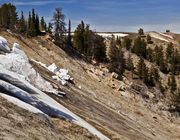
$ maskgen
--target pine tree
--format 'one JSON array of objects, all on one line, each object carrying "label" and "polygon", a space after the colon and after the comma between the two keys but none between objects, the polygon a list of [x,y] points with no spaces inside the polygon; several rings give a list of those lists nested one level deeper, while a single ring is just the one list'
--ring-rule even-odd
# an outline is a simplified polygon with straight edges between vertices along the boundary
[{"label": "pine tree", "polygon": [[85,26],[83,21],[80,22],[82,23],[78,25],[74,33],[73,40],[74,46],[80,53],[84,53],[85,43],[84,44],[85,39],[84,38],[85,30]]},{"label": "pine tree", "polygon": [[171,43],[169,43],[166,50],[166,58],[168,63],[172,63],[172,59],[174,50],[173,44]]},{"label": "pine tree", "polygon": [[65,21],[65,15],[63,13],[61,8],[56,8],[53,16],[54,33],[55,34],[54,36],[56,44],[57,44],[61,47],[64,47],[65,42],[66,38],[66,34]]},{"label": "pine tree", "polygon": [[151,38],[152,37],[148,34],[146,38],[148,44],[152,44]]},{"label": "pine tree", "polygon": [[167,73],[168,72],[165,60],[164,58],[163,47],[161,46],[158,47],[157,45],[154,50],[154,59],[156,60],[154,60],[159,67],[160,69],[163,73]]},{"label": "pine tree", "polygon": [[71,28],[71,20],[69,20],[68,26],[68,30],[67,41],[67,45],[70,47],[72,47],[72,41]]},{"label": "pine tree", "polygon": [[31,19],[32,21],[31,13],[29,11],[28,23],[28,31],[30,31],[31,25]]},{"label": "pine tree", "polygon": [[126,37],[126,38],[123,39],[123,41],[122,46],[126,48],[128,50],[132,49],[131,48],[132,39]]},{"label": "pine tree", "polygon": [[150,60],[148,61],[153,62],[154,61],[153,54],[153,50],[150,48],[148,48],[147,51],[147,60]]},{"label": "pine tree", "polygon": [[131,70],[132,76],[133,79],[134,70],[134,66],[131,56],[129,55],[126,62],[126,67],[130,72]]},{"label": "pine tree", "polygon": [[39,22],[39,18],[38,14],[36,14],[35,23],[36,36],[37,35],[41,34],[40,33],[40,27],[39,24],[40,26]]},{"label": "pine tree", "polygon": [[18,30],[19,32],[24,34],[25,33],[26,33],[27,28],[25,19],[24,18],[23,12],[21,12],[21,16],[18,23]]},{"label": "pine tree", "polygon": [[49,22],[48,25],[47,32],[51,34],[52,34],[52,32],[53,26],[51,22]]},{"label": "pine tree", "polygon": [[5,28],[9,29],[14,30],[16,25],[18,21],[18,15],[17,17],[16,7],[10,3],[6,4],[7,3],[3,4],[0,8],[0,17],[1,15],[0,20],[0,25]]},{"label": "pine tree", "polygon": [[144,35],[144,32],[142,28],[141,27],[138,31],[139,36],[140,35]]},{"label": "pine tree", "polygon": [[146,46],[147,45],[144,39],[142,39],[139,37],[137,37],[134,41],[134,45],[132,49],[132,52],[137,54],[139,56],[145,58],[147,57]]},{"label": "pine tree", "polygon": [[137,65],[137,73],[139,77],[141,80],[145,78],[146,77],[147,77],[146,73],[147,75],[146,71],[147,73],[146,69],[147,71],[146,66],[146,65],[143,58],[141,56]]},{"label": "pine tree", "polygon": [[36,10],[32,9],[32,14],[33,15],[29,14],[28,24],[29,23],[28,31],[28,35],[32,36],[33,37],[38,35],[38,28],[37,30],[38,26],[37,28],[38,24],[37,26],[38,22],[37,20],[39,19],[36,17],[35,11]]},{"label": "pine tree", "polygon": [[104,41],[105,39],[103,37],[96,34],[92,35],[94,36],[94,40],[93,41],[94,47],[91,48],[93,48],[92,52],[91,56],[92,54],[92,59],[94,59],[98,62],[105,62],[106,60],[106,45]]},{"label": "pine tree", "polygon": [[46,31],[46,24],[44,20],[44,17],[41,17],[40,23],[40,27],[41,31]]},{"label": "pine tree", "polygon": [[174,75],[171,75],[171,81],[170,88],[171,92],[175,92],[177,88],[176,80]]},{"label": "pine tree", "polygon": [[122,79],[123,74],[125,70],[125,64],[124,55],[122,51],[122,49],[117,47],[116,42],[114,37],[112,37],[110,45],[109,56],[110,61],[110,65],[109,67],[111,72],[115,72],[119,75],[119,79]]}]

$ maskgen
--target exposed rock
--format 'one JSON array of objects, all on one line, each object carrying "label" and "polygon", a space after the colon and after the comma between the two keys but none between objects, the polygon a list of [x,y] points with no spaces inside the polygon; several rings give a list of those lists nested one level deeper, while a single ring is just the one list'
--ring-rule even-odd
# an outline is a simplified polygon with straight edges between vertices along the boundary
[{"label": "exposed rock", "polygon": [[118,74],[114,72],[112,72],[111,77],[112,78],[118,79],[116,78],[118,78]]}]

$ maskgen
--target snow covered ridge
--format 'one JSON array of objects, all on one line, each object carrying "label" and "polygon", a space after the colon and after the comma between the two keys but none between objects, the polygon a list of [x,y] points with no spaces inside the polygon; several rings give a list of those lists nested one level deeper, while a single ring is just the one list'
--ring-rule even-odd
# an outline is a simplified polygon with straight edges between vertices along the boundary
[{"label": "snow covered ridge", "polygon": [[51,72],[55,74],[55,75],[52,76],[53,79],[59,81],[57,82],[61,82],[62,85],[66,85],[68,81],[72,81],[74,80],[68,73],[70,72],[66,69],[59,69],[54,62],[53,64],[52,64],[48,66],[45,64],[41,62],[37,61],[33,59],[30,60],[42,66]]},{"label": "snow covered ridge", "polygon": [[[29,60],[27,56],[17,43],[14,44],[11,52],[8,46],[7,40],[1,37],[0,51],[3,51],[3,54],[0,54],[0,91],[5,91],[7,95],[0,93],[0,97],[1,96],[20,107],[30,111],[34,113],[39,113],[47,115],[52,117],[63,118],[89,130],[93,134],[100,138],[102,140],[110,140],[108,138],[96,129],[91,125],[69,110],[60,104],[42,91],[51,92],[58,95],[58,89],[54,89],[50,83],[42,78],[35,70],[29,62]],[[60,79],[68,80],[70,77],[67,70],[63,69],[59,69],[53,64],[48,67],[44,64],[42,64],[50,70],[54,72]]]}]

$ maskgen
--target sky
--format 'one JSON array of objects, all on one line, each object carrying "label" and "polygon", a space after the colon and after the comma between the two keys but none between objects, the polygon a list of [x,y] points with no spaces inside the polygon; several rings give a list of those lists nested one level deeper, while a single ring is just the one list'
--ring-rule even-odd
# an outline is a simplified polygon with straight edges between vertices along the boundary
[{"label": "sky", "polygon": [[180,0],[0,0],[0,4],[7,3],[5,2],[10,2],[17,6],[17,12],[23,11],[27,15],[29,11],[33,8],[38,12],[39,16],[44,16],[47,22],[51,21],[55,8],[62,8],[64,13],[66,17],[66,22],[71,18],[72,25],[72,29],[75,29],[82,19],[86,24],[90,24],[92,30],[96,31],[127,32],[137,32],[138,28],[142,28],[146,31],[156,31],[165,32],[167,28],[173,32],[180,33]]}]

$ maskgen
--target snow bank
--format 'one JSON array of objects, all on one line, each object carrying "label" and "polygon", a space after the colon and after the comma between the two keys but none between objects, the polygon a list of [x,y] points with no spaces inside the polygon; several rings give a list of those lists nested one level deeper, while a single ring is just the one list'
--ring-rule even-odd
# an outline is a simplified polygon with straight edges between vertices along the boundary
[{"label": "snow bank", "polygon": [[118,33],[96,33],[99,35],[106,38],[111,37],[112,37],[113,34],[115,38],[120,37],[124,37],[129,35],[130,34]]},{"label": "snow bank", "polygon": [[154,38],[158,39],[162,41],[169,42],[165,37],[162,37],[164,36],[159,33],[154,32],[150,32],[149,35]]},{"label": "snow bank", "polygon": [[171,39],[175,39],[170,35],[164,34],[165,33],[158,33],[160,34]]},{"label": "snow bank", "polygon": [[48,82],[43,79],[32,67],[28,60],[28,58],[24,52],[16,47],[13,47],[15,53],[11,53],[4,55],[0,55],[0,65],[4,67],[5,69],[16,73],[19,74],[20,77],[22,77],[30,83],[39,89],[46,92],[53,93],[57,95],[59,94],[58,90],[54,89],[52,85]]},{"label": "snow bank", "polygon": [[38,113],[45,114],[43,112],[36,108],[31,105],[28,104],[14,97],[4,94],[0,94],[0,96],[1,96],[6,99],[10,102],[11,102],[16,105],[19,106],[19,107],[29,111],[33,113]]},{"label": "snow bank", "polygon": [[6,53],[9,53],[10,52],[10,48],[8,47],[8,43],[6,39],[1,36],[0,37],[0,50]]},{"label": "snow bank", "polygon": [[19,44],[15,43],[14,43],[12,48],[12,52],[16,54],[18,54],[23,57],[27,62],[28,60],[28,58],[24,51],[22,50]]}]

